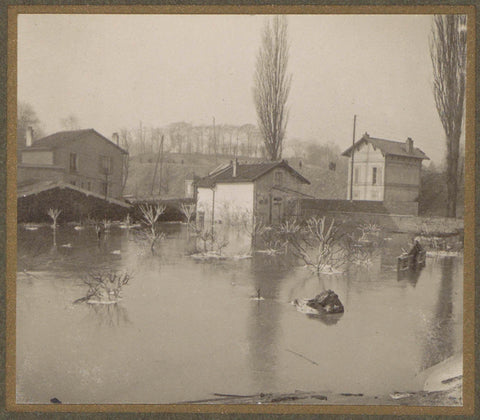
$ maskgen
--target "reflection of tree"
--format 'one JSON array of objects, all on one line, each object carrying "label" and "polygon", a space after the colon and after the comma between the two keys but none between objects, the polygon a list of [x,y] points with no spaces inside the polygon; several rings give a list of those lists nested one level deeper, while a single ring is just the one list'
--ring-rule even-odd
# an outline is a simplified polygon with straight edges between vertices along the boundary
[{"label": "reflection of tree", "polygon": [[267,391],[274,385],[276,373],[275,370],[277,361],[276,357],[278,350],[279,316],[280,314],[278,304],[272,300],[277,297],[281,282],[287,272],[277,267],[270,264],[265,264],[265,256],[255,256],[252,260],[253,288],[255,291],[260,290],[260,295],[266,300],[256,302],[252,300],[248,324],[247,337],[249,344],[249,352],[250,368],[253,378],[254,383],[262,392]]},{"label": "reflection of tree", "polygon": [[425,333],[422,368],[425,369],[438,363],[453,355],[455,342],[454,334],[453,307],[453,292],[454,271],[455,263],[454,258],[444,258],[441,262],[441,276],[440,285],[438,293],[438,299],[436,303],[432,318],[427,325],[427,330]]},{"label": "reflection of tree", "polygon": [[119,304],[115,303],[116,304],[88,304],[89,309],[89,313],[95,318],[99,325],[103,325],[111,327],[116,327],[127,324],[131,323],[126,308]]}]

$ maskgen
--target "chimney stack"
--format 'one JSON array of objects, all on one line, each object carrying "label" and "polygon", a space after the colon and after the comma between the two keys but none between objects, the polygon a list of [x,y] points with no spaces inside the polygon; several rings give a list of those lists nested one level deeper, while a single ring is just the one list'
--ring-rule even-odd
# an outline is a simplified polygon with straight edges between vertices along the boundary
[{"label": "chimney stack", "polygon": [[234,178],[237,177],[238,165],[238,160],[236,157],[233,163],[233,171],[232,175]]},{"label": "chimney stack", "polygon": [[114,132],[112,135],[112,140],[118,147],[119,145],[119,136],[117,132]]},{"label": "chimney stack", "polygon": [[26,131],[26,135],[25,142],[26,147],[28,147],[32,146],[33,140],[33,128],[30,126],[28,126]]},{"label": "chimney stack", "polygon": [[407,153],[412,153],[413,151],[413,141],[409,136],[406,141],[406,149]]}]

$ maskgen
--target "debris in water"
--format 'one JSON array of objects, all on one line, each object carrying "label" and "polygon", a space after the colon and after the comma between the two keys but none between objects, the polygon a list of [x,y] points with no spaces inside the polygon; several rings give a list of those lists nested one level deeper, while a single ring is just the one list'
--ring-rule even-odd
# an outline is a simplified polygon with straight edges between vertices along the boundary
[{"label": "debris in water", "polygon": [[308,361],[313,364],[318,366],[318,363],[312,360],[301,354],[296,352],[289,349],[287,349],[285,350],[300,357]]},{"label": "debris in water", "polygon": [[119,255],[121,254],[121,250],[115,250],[110,253],[114,255]]},{"label": "debris in water", "polygon": [[413,396],[413,393],[407,392],[395,392],[391,394],[390,395],[391,398],[396,400],[398,399],[402,399],[407,398]]},{"label": "debris in water", "polygon": [[260,292],[260,289],[257,289],[257,295],[256,295],[251,296],[252,301],[253,300],[260,301],[266,300],[261,296]]},{"label": "debris in water", "polygon": [[61,245],[61,247],[66,248],[72,248],[72,244],[70,243],[65,244]]}]

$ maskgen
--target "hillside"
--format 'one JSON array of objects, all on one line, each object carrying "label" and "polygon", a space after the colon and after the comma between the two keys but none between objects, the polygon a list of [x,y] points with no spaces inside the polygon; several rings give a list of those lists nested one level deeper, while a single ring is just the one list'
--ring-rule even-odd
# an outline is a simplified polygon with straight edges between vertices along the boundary
[{"label": "hillside", "polygon": [[[165,155],[162,167],[162,182],[161,194],[159,194],[160,187],[159,182],[160,164],[158,165],[156,178],[153,189],[153,196],[165,199],[172,198],[177,198],[185,196],[185,179],[191,178],[193,174],[197,176],[205,176],[219,165],[229,163],[234,157],[227,155],[216,156],[199,154],[191,154],[169,153]],[[293,168],[310,180],[311,185],[303,187],[302,191],[315,197],[337,199],[346,197],[347,183],[347,161],[341,158],[337,159],[333,166],[323,159],[316,164],[306,163],[303,159],[293,158],[287,160]],[[155,156],[147,154],[132,157],[130,162],[129,175],[124,195],[140,198],[147,198],[152,196],[152,183],[155,166]],[[239,157],[240,162],[247,161],[252,162],[263,160],[260,158],[245,158]]]}]

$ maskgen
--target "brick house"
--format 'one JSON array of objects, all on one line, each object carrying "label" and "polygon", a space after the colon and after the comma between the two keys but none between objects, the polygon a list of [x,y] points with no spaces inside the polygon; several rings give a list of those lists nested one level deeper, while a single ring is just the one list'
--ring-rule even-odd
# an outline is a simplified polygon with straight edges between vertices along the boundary
[{"label": "brick house", "polygon": [[301,187],[311,183],[284,161],[253,163],[240,163],[236,160],[227,165],[223,165],[212,172],[207,176],[196,181],[197,207],[197,220],[200,224],[204,223],[211,224],[213,218],[216,223],[222,223],[234,214],[254,216],[265,223],[272,224],[278,223],[290,216],[296,216],[299,212],[298,199],[311,196],[300,191]]},{"label": "brick house", "polygon": [[[410,137],[405,142],[401,142],[370,137],[367,132],[359,140],[341,154],[350,158],[348,177],[347,199],[351,198],[349,194],[353,193],[353,200],[382,201],[384,205],[391,213],[404,214],[418,214],[418,204],[421,170],[423,160],[429,159],[421,149],[414,147],[413,141]],[[351,187],[352,175],[352,154],[353,156],[353,187]]]},{"label": "brick house", "polygon": [[44,137],[33,142],[31,129],[27,131],[26,147],[20,151],[20,157],[17,167],[17,182],[19,186],[41,181],[61,181],[106,197],[121,198],[124,170],[129,154],[118,145],[118,136],[115,132],[113,142],[92,129],[83,130],[63,131]]}]

